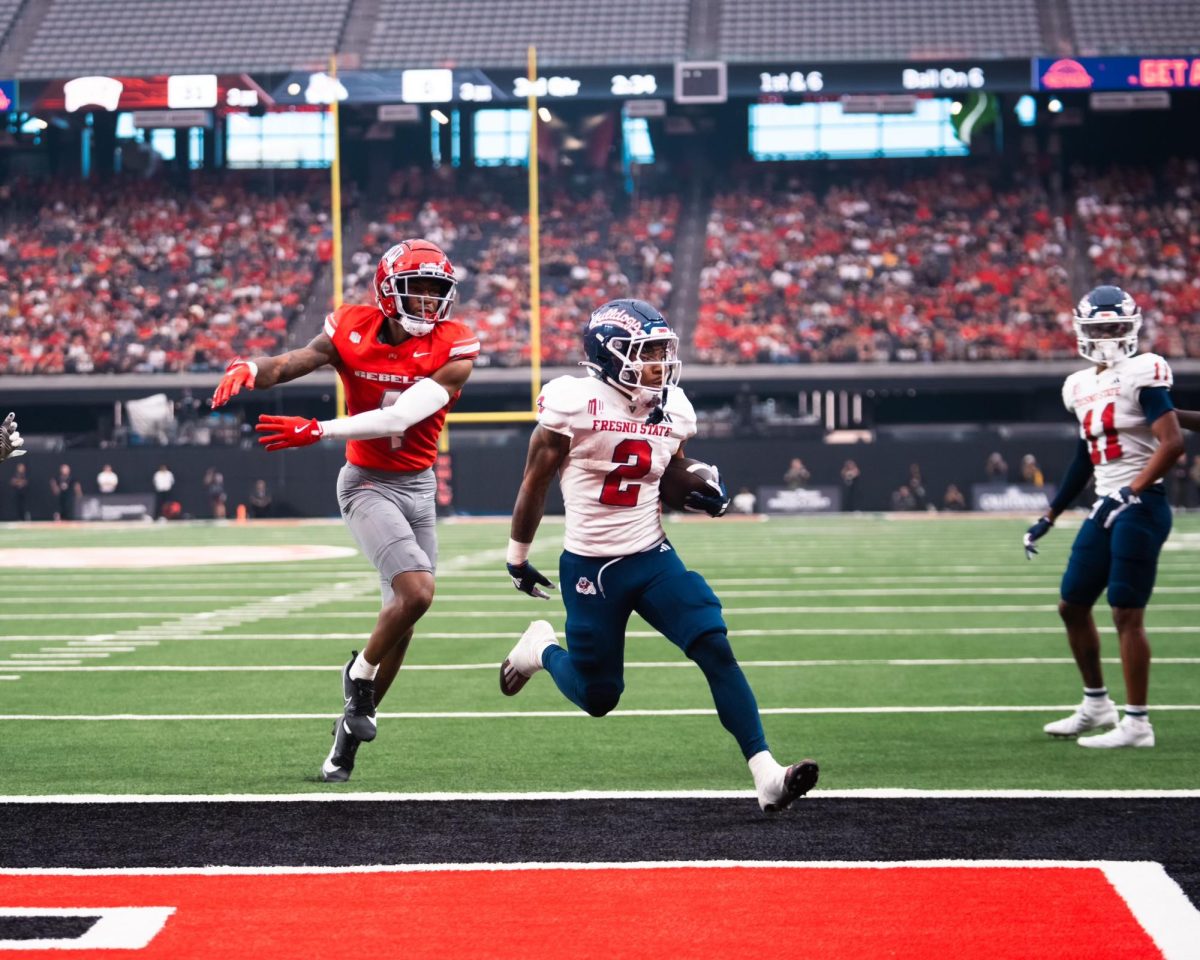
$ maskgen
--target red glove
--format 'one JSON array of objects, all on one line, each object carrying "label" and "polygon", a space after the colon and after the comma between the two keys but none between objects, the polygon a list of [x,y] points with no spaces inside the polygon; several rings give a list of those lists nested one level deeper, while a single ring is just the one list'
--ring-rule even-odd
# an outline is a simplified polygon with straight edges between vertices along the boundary
[{"label": "red glove", "polygon": [[319,441],[323,435],[323,430],[319,422],[315,419],[292,416],[260,415],[256,430],[260,435],[257,441],[269,451],[307,446]]},{"label": "red glove", "polygon": [[241,389],[253,390],[258,366],[251,361],[240,359],[235,359],[228,364],[224,375],[215,391],[211,401],[211,405],[213,409],[219,408],[229,401],[231,397],[237,395]]}]

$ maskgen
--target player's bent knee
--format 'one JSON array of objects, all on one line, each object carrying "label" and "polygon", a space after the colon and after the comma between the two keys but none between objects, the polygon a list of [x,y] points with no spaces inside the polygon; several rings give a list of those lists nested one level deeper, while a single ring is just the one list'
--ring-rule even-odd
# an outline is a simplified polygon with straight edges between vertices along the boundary
[{"label": "player's bent knee", "polygon": [[1112,611],[1113,622],[1119,634],[1123,634],[1128,631],[1142,629],[1144,622],[1144,607],[1123,605],[1119,606],[1114,605]]},{"label": "player's bent knee", "polygon": [[736,659],[725,631],[711,631],[703,634],[686,646],[687,656],[701,667],[706,673],[712,670],[722,671],[736,666]]},{"label": "player's bent knee", "polygon": [[585,711],[592,717],[603,717],[617,707],[622,693],[622,688],[616,684],[608,683],[593,683],[584,688],[583,703]]},{"label": "player's bent knee", "polygon": [[1057,606],[1060,617],[1065,623],[1070,625],[1086,621],[1091,611],[1091,606],[1073,602],[1062,598]]}]

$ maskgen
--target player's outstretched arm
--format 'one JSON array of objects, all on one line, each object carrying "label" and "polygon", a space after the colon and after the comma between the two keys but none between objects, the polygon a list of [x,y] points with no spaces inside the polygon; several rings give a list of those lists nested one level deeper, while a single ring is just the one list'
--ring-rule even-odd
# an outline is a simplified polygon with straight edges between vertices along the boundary
[{"label": "player's outstretched arm", "polygon": [[1180,409],[1176,409],[1177,420],[1181,428],[1196,432],[1200,432],[1200,411],[1188,411]]},{"label": "player's outstretched arm", "polygon": [[525,470],[513,511],[507,560],[507,568],[516,589],[538,598],[547,599],[548,595],[541,587],[553,589],[555,585],[528,562],[528,555],[544,512],[545,500],[551,480],[559,471],[570,450],[570,438],[540,426],[534,429],[530,443]]},{"label": "player's outstretched arm", "polygon": [[239,358],[231,361],[215,391],[211,403],[214,409],[221,407],[242,390],[264,389],[296,379],[337,360],[337,351],[328,335],[321,333],[304,347],[272,357],[260,357],[248,360]]}]

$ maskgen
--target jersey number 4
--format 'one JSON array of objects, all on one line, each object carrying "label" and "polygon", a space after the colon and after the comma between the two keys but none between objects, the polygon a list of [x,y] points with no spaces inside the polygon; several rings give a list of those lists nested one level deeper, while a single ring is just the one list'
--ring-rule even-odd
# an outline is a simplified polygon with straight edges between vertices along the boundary
[{"label": "jersey number 4", "polygon": [[[1107,463],[1120,458],[1123,452],[1119,440],[1119,435],[1115,427],[1115,403],[1111,402],[1102,408],[1098,422],[1095,416],[1095,408],[1088,408],[1083,419],[1081,433],[1083,438],[1088,444],[1091,462],[1095,465]],[[1092,433],[1095,427],[1100,428]]]},{"label": "jersey number 4", "polygon": [[649,473],[652,465],[652,450],[649,442],[641,439],[625,439],[616,445],[612,459],[618,466],[606,475],[599,498],[599,502],[606,505],[622,507],[631,507],[637,504],[641,487],[640,483],[630,482],[641,479]]}]

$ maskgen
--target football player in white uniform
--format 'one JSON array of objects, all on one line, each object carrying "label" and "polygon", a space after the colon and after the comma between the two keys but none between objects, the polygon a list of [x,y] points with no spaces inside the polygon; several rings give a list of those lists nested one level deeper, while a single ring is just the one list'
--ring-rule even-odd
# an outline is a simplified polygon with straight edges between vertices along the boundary
[{"label": "football player in white uniform", "polygon": [[[1097,499],[1076,537],[1062,582],[1059,609],[1084,686],[1083,702],[1071,716],[1044,726],[1046,734],[1070,738],[1090,730],[1113,727],[1108,732],[1078,740],[1080,747],[1154,747],[1156,737],[1148,718],[1148,680],[1151,655],[1144,624],[1144,611],[1153,590],[1159,553],[1171,529],[1172,517],[1162,481],[1184,449],[1179,420],[1171,400],[1172,373],[1165,359],[1155,354],[1137,354],[1141,314],[1132,297],[1115,286],[1098,286],[1079,302],[1074,317],[1079,353],[1093,365],[1069,376],[1063,385],[1063,402],[1081,423],[1077,452],[1049,509],[1024,535],[1027,558],[1038,552],[1035,545],[1094,475]],[[1091,609],[1105,587],[1118,635],[1127,696],[1125,715],[1121,720],[1102,678],[1099,638]]]},{"label": "football player in white uniform", "polygon": [[[545,620],[533,621],[500,668],[501,692],[514,696],[535,672],[546,668],[564,696],[595,718],[614,710],[623,691],[623,660],[627,620],[635,611],[702,668],[724,727],[735,737],[749,765],[762,810],[781,811],[817,783],[818,765],[809,759],[784,768],[767,748],[755,697],[731,650],[718,598],[701,575],[686,568],[667,539],[661,521],[659,482],[672,457],[682,457],[685,442],[697,432],[694,410],[678,384],[677,338],[659,312],[645,301],[624,299],[606,303],[593,313],[583,333],[588,376],[559,378],[546,384],[538,401],[538,418],[512,520],[507,569],[517,589],[544,600],[554,585],[527,560],[551,479],[558,472],[567,514],[560,574],[566,611],[566,649],[559,646],[553,627]],[[710,481],[711,488],[689,493],[687,509],[722,516],[730,501],[723,484]]]}]

